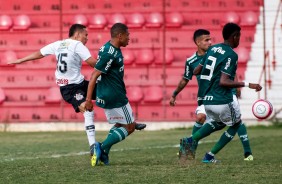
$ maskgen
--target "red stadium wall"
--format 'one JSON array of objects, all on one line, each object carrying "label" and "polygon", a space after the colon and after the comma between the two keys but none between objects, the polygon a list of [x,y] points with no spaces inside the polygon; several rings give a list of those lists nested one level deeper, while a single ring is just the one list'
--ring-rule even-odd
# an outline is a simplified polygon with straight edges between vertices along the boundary
[{"label": "red stadium wall", "polygon": [[[6,66],[7,61],[12,59],[21,57],[38,50],[45,45],[68,36],[68,27],[74,23],[80,23],[88,26],[89,36],[88,47],[95,57],[100,46],[110,39],[109,30],[110,26],[116,22],[126,23],[130,29],[130,44],[123,51],[125,59],[125,81],[128,91],[128,95],[136,117],[139,121],[190,121],[194,119],[194,113],[196,106],[197,86],[195,81],[190,81],[187,87],[177,97],[177,104],[174,108],[169,106],[169,98],[183,75],[186,58],[195,52],[196,48],[193,42],[192,37],[194,30],[199,28],[210,29],[213,43],[222,42],[221,29],[226,22],[236,22],[242,26],[242,34],[240,47],[236,50],[239,55],[239,64],[238,73],[240,81],[244,79],[244,74],[248,60],[252,42],[254,41],[255,27],[258,22],[259,8],[262,4],[262,0],[174,0],[156,1],[142,0],[138,1],[126,0],[107,1],[89,0],[70,0],[66,1],[54,0],[45,1],[41,0],[36,1],[30,0],[14,0],[1,2],[0,7],[0,66],[0,122],[40,122],[83,121],[82,114],[76,114],[70,105],[62,101],[54,79],[54,72],[56,65],[55,57],[50,56],[43,59],[15,66]],[[95,111],[96,120],[101,121],[105,120],[104,111],[96,106]],[[84,65],[82,71],[88,80],[91,74],[92,68]]]}]

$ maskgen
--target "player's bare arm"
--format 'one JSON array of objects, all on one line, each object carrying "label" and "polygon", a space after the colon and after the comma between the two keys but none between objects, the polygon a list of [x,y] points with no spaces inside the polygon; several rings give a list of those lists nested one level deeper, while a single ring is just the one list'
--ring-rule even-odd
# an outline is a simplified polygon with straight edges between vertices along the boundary
[{"label": "player's bare arm", "polygon": [[93,58],[93,57],[91,57],[86,60],[85,61],[87,64],[94,68],[95,64],[96,66],[97,61],[98,60]]},{"label": "player's bare arm", "polygon": [[193,75],[199,75],[201,72],[203,67],[200,63],[193,71]]},{"label": "player's bare arm", "polygon": [[99,71],[95,69],[94,70],[91,76],[88,86],[87,95],[85,104],[85,108],[86,110],[91,111],[93,110],[92,98],[93,90],[94,90],[97,79],[101,74],[101,71]]},{"label": "player's bare arm", "polygon": [[224,73],[221,73],[221,77],[220,80],[219,85],[222,86],[230,88],[236,88],[245,87],[245,86],[251,88],[251,89],[255,89],[256,91],[260,91],[262,88],[259,84],[249,83],[248,82],[247,86],[245,82],[238,82],[231,80],[229,75]]},{"label": "player's bare arm", "polygon": [[188,83],[189,81],[188,79],[182,78],[179,83],[175,91],[174,91],[170,100],[170,106],[175,106],[176,102],[175,102],[177,94],[181,92]]},{"label": "player's bare arm", "polygon": [[43,58],[44,56],[40,53],[42,52],[38,51],[36,52],[35,52],[23,58],[21,58],[17,60],[13,61],[10,61],[6,64],[19,64],[25,62],[34,60]]}]

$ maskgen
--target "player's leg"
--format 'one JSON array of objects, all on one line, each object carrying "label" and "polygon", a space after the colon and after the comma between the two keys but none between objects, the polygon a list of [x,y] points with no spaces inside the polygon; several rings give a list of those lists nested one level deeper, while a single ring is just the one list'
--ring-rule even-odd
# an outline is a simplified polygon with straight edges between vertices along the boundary
[{"label": "player's leg", "polygon": [[[244,151],[244,158],[245,156],[244,160],[249,161],[253,161],[253,158],[251,149],[249,140],[246,127],[244,123],[242,122],[238,130],[238,132],[237,132],[243,147]],[[236,95],[233,95],[233,99],[234,103],[237,103],[239,107],[240,106],[237,98]]]},{"label": "player's leg", "polygon": [[108,122],[112,124],[115,124],[113,128],[111,128],[107,137],[101,144],[102,155],[101,158],[104,155],[108,156],[109,153],[112,146],[117,143],[122,141],[128,136],[135,131],[135,124],[132,110],[130,105],[129,103],[124,106],[120,108],[109,109],[105,109],[105,112]]},{"label": "player's leg", "polygon": [[[237,132],[240,126],[241,122],[241,113],[238,105],[233,101],[232,103],[226,104],[226,107],[221,109],[221,111],[217,114],[219,115],[218,118],[225,124],[230,127],[222,134],[222,135],[219,140],[214,146],[209,153],[206,154],[203,160],[204,163],[217,162],[217,161],[214,157],[215,153],[216,154],[230,142],[233,138]],[[207,109],[207,113],[209,113],[208,109],[210,108],[208,106]]]},{"label": "player's leg", "polygon": [[251,149],[249,140],[246,127],[244,123],[242,122],[238,130],[238,132],[237,132],[243,147],[244,151],[244,160],[247,161],[253,161],[253,158]]},{"label": "player's leg", "polygon": [[77,84],[68,85],[66,86],[60,87],[61,94],[64,100],[72,105],[74,109],[77,113],[80,112],[83,114],[84,118],[85,131],[86,131],[88,142],[90,147],[90,151],[91,161],[95,156],[96,158],[96,154],[95,141],[96,143],[95,136],[94,114],[94,111],[88,112],[90,111],[85,111],[85,107],[84,107],[86,95],[87,87],[88,83],[85,81],[81,82],[83,83]]},{"label": "player's leg", "polygon": [[192,131],[192,135],[200,129],[203,125],[206,120],[206,113],[204,107],[204,105],[200,105],[202,106],[198,106],[195,112],[196,114],[196,121],[193,127]]}]

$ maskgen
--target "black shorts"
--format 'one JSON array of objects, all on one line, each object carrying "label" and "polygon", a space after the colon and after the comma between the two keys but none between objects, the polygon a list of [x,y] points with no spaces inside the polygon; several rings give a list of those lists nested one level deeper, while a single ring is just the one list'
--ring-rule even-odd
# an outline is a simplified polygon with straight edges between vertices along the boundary
[{"label": "black shorts", "polygon": [[[79,84],[70,84],[65,86],[61,86],[60,89],[61,94],[64,100],[72,105],[76,112],[80,112],[78,107],[79,107],[81,103],[85,102],[87,94],[88,84],[90,82],[85,80]],[[94,90],[92,97],[93,101],[94,100],[96,99],[96,84]]]}]

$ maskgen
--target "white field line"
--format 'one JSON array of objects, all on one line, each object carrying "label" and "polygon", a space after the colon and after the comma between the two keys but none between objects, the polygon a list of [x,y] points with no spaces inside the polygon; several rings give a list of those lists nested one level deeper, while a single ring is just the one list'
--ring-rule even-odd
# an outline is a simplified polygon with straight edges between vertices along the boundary
[{"label": "white field line", "polygon": [[[0,163],[3,162],[9,162],[20,160],[31,160],[49,158],[57,158],[73,156],[78,156],[85,155],[89,154],[89,150],[88,152],[81,151],[81,152],[74,153],[60,154],[56,154],[48,156],[44,156],[28,157],[9,158],[0,158]],[[116,149],[111,149],[111,152],[118,152],[134,150],[159,149],[171,148],[175,148],[179,147],[179,144],[177,144],[175,145],[157,146],[148,147],[140,148],[134,148]],[[212,143],[216,142],[218,140],[208,140],[204,141],[200,141],[199,144]]]}]

